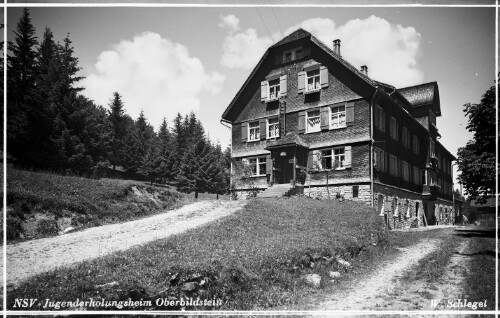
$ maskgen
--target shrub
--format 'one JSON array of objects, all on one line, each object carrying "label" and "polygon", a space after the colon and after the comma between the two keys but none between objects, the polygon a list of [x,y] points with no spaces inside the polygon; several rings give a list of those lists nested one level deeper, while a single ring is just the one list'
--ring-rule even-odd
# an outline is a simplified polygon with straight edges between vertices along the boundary
[{"label": "shrub", "polygon": [[40,219],[37,224],[36,231],[38,234],[45,235],[50,235],[57,234],[59,229],[58,225],[56,220],[48,219]]},{"label": "shrub", "polygon": [[7,240],[12,240],[20,238],[21,234],[23,234],[22,220],[17,217],[9,215],[7,217]]}]

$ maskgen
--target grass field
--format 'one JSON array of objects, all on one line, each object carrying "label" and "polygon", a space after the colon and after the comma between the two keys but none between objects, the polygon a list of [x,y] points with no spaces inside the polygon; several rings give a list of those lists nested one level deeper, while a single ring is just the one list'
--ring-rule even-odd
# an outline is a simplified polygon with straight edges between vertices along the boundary
[{"label": "grass field", "polygon": [[[305,295],[317,291],[302,279],[307,274],[317,274],[322,277],[321,288],[331,284],[328,275],[329,271],[347,271],[339,259],[355,263],[359,254],[374,248],[372,244],[376,242],[380,245],[387,240],[382,221],[375,211],[361,203],[292,198],[271,200],[254,199],[250,201],[245,208],[224,219],[170,238],[105,257],[82,263],[71,269],[63,269],[35,277],[8,293],[8,304],[11,309],[15,298],[28,298],[70,300],[102,297],[115,300],[151,300],[153,306],[146,309],[181,309],[181,305],[167,306],[155,304],[157,299],[177,300],[184,298],[218,299],[223,302],[214,309],[225,310],[268,309],[272,307],[295,303]],[[201,305],[188,308],[210,310],[215,308],[209,305]]]},{"label": "grass field", "polygon": [[70,226],[80,229],[105,224],[120,222],[135,219],[163,211],[176,208],[192,200],[186,195],[180,193],[169,187],[152,187],[142,182],[112,179],[103,179],[99,180],[57,175],[57,174],[8,169],[7,202],[8,209],[7,216],[8,230],[7,235],[9,241],[21,238],[25,239],[56,235],[61,230]]}]

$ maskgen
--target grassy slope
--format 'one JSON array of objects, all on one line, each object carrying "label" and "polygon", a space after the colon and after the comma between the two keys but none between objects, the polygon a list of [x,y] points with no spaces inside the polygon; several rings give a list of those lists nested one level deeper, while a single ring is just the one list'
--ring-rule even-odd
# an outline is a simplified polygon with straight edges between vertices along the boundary
[{"label": "grassy slope", "polygon": [[[12,307],[13,298],[22,297],[44,299],[72,299],[105,296],[109,299],[153,299],[165,297],[176,299],[182,297],[221,298],[225,304],[217,309],[237,309],[244,310],[276,306],[296,302],[305,294],[316,292],[300,279],[304,274],[316,273],[325,278],[329,270],[343,270],[336,262],[325,262],[319,258],[337,255],[349,260],[371,246],[371,234],[384,239],[383,225],[376,212],[359,203],[350,202],[320,201],[308,199],[286,199],[268,200],[254,199],[242,210],[224,219],[171,238],[80,264],[72,269],[64,269],[38,276],[9,293],[8,302]],[[209,282],[202,288],[192,292],[182,291],[182,283],[192,278],[194,273]],[[94,286],[117,281],[120,287],[103,292]],[[328,283],[328,279],[323,279],[322,287]]]},{"label": "grassy slope", "polygon": [[[20,221],[24,222],[36,213],[41,213],[50,218],[71,218],[73,221],[71,225],[84,228],[104,224],[125,221],[152,214],[167,209],[179,207],[186,201],[185,196],[171,189],[146,187],[142,182],[124,180],[106,179],[97,180],[65,176],[48,173],[32,172],[13,169],[8,169],[8,180],[7,203],[9,208],[8,215],[8,221],[9,227],[8,234],[12,239]],[[134,186],[139,185],[149,192],[156,193],[158,201],[149,200],[132,195]],[[44,233],[50,236],[57,233]]]}]

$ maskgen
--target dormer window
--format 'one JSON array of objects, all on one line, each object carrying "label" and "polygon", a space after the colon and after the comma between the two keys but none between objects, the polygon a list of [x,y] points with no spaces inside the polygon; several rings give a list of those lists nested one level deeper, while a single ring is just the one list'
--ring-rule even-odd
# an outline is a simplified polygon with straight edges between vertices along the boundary
[{"label": "dormer window", "polygon": [[281,76],[277,75],[278,76],[269,77],[269,79],[265,81],[261,82],[261,101],[270,102],[278,100],[281,96],[285,96],[287,91],[287,76],[285,75]]}]

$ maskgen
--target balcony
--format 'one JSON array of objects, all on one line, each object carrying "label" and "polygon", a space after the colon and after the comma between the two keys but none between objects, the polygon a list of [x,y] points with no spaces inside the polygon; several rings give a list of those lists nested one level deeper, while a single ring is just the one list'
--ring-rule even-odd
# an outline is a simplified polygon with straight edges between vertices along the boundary
[{"label": "balcony", "polygon": [[321,84],[318,82],[315,83],[306,85],[306,87],[305,94],[309,94],[313,93],[318,92],[321,90]]},{"label": "balcony", "polygon": [[271,93],[267,99],[264,101],[267,103],[279,100],[280,95],[278,91],[277,93]]}]

